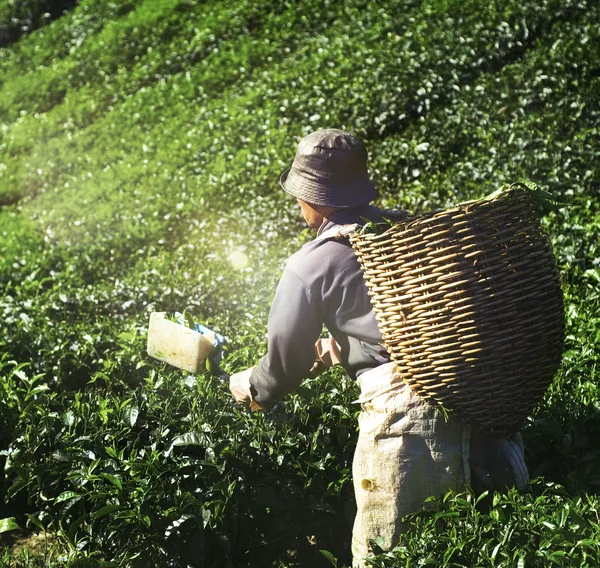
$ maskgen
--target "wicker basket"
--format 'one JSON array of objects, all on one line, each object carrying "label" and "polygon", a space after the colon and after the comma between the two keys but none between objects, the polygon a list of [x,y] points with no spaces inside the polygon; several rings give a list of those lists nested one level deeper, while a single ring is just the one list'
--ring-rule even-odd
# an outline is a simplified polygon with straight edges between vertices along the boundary
[{"label": "wicker basket", "polygon": [[420,395],[436,402],[468,423],[496,436],[509,437],[519,429],[550,383],[560,363],[563,349],[564,317],[562,294],[554,258],[548,239],[542,231],[538,211],[529,191],[512,188],[493,199],[472,202],[444,211],[425,215],[392,226],[382,234],[354,233],[350,239],[362,268],[386,347],[406,382]]}]

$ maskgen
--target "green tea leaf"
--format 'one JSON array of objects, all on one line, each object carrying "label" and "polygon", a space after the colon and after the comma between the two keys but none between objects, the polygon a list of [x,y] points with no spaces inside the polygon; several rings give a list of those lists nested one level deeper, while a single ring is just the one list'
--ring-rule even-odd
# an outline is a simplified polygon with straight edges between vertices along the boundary
[{"label": "green tea leaf", "polygon": [[0,519],[0,533],[2,533],[20,529],[19,525],[15,522],[17,521],[12,517],[8,518]]},{"label": "green tea leaf", "polygon": [[109,514],[122,509],[122,505],[113,504],[109,504],[96,511],[92,514],[92,518],[95,520],[99,519]]},{"label": "green tea leaf", "polygon": [[122,484],[120,480],[116,477],[110,474],[106,473],[102,473],[101,476],[102,477],[107,480],[116,487],[120,490],[122,490]]},{"label": "green tea leaf", "polygon": [[124,410],[125,417],[131,427],[135,426],[138,419],[139,413],[139,406],[131,405]]},{"label": "green tea leaf", "polygon": [[335,567],[339,566],[338,565],[338,560],[332,553],[327,550],[322,549],[318,551]]},{"label": "green tea leaf", "polygon": [[58,503],[81,497],[81,495],[76,492],[72,491],[64,491],[55,499],[55,503]]},{"label": "green tea leaf", "polygon": [[205,446],[207,443],[207,437],[205,433],[201,432],[188,432],[179,436],[178,436],[171,441],[171,446]]}]

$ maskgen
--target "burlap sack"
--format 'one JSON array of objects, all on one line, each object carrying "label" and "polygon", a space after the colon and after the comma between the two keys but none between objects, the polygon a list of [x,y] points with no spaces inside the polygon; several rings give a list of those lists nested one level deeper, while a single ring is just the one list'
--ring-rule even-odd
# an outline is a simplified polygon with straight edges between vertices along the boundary
[{"label": "burlap sack", "polygon": [[459,490],[470,481],[469,454],[470,427],[453,417],[446,418],[442,412],[416,395],[401,380],[391,362],[364,374],[358,380],[361,392],[362,411],[359,418],[359,437],[353,464],[353,479],[358,509],[353,532],[352,548],[354,568],[367,567],[364,559],[369,553],[369,540],[382,537],[386,550],[396,545],[403,529],[402,517],[432,505],[423,503],[428,496],[442,496],[450,487]]}]

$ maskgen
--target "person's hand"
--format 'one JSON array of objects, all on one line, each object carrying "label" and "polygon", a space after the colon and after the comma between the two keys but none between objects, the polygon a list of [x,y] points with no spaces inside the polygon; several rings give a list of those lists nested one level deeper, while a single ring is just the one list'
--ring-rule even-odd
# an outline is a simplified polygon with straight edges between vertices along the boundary
[{"label": "person's hand", "polygon": [[341,363],[341,349],[339,345],[333,337],[321,338],[315,343],[316,361],[321,361],[327,368]]},{"label": "person's hand", "polygon": [[250,368],[245,370],[231,375],[229,381],[230,390],[234,399],[243,406],[253,411],[262,410],[262,406],[253,400],[250,388],[250,377],[255,367]]},{"label": "person's hand", "polygon": [[315,378],[330,367],[341,363],[341,350],[335,339],[331,338],[320,338],[315,344],[316,360],[309,372],[309,378]]}]

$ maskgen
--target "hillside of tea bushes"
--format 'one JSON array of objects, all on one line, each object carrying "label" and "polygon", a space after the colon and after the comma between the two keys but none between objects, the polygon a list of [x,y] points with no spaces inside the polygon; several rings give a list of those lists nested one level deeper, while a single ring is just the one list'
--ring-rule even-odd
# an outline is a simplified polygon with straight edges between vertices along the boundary
[{"label": "hillside of tea bushes", "polygon": [[[316,128],[335,127],[351,130],[366,141],[379,205],[426,211],[486,195],[503,184],[525,177],[569,203],[543,218],[554,247],[565,297],[567,336],[562,368],[523,431],[533,483],[528,492],[489,496],[487,507],[472,494],[446,495],[439,513],[416,515],[415,528],[394,552],[375,554],[372,566],[529,567],[600,565],[600,393],[598,372],[600,336],[600,4],[591,0],[385,0],[380,2],[316,0],[0,0],[0,467],[0,564],[7,567],[184,566],[263,567],[348,566],[353,507],[350,467],[356,437],[357,391],[352,381],[336,368],[301,388],[265,414],[250,415],[232,404],[225,381],[208,374],[192,376],[150,359],[145,352],[146,330],[151,311],[187,311],[228,338],[222,369],[232,373],[253,364],[264,352],[267,311],[285,258],[309,238],[295,203],[278,188],[278,177],[291,161],[299,138]],[[18,528],[47,534],[44,547],[28,552],[11,545],[26,533]]]}]

